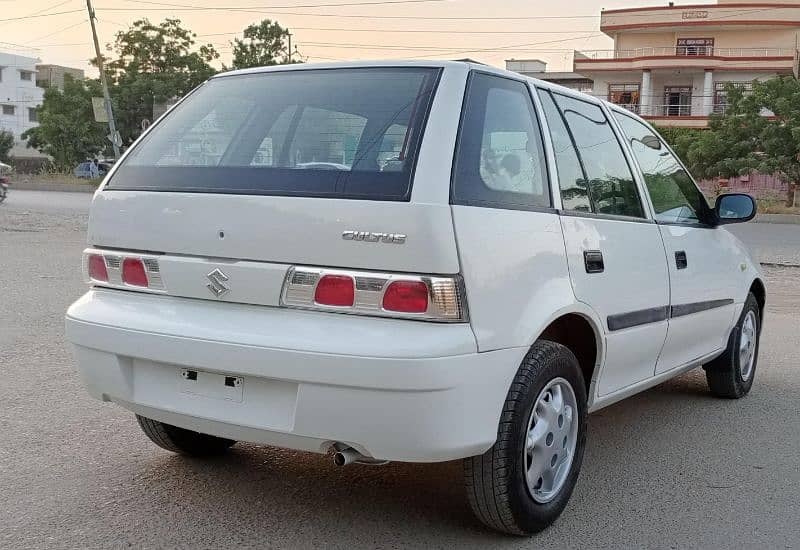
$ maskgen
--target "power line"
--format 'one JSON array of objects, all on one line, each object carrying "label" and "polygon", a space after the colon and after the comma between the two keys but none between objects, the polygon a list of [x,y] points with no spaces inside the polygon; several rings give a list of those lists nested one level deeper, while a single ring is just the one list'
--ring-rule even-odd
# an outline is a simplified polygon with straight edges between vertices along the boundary
[{"label": "power line", "polygon": [[[373,2],[353,1],[355,2],[284,6],[216,6],[204,7],[147,0],[124,0],[129,3],[164,6],[174,9],[183,9],[195,11],[229,10],[256,13],[275,13],[258,10],[281,10],[303,8],[316,8],[396,4],[444,2],[448,0],[382,0]],[[595,14],[564,15],[508,16],[413,16],[391,15],[345,14],[312,13],[294,12],[278,12],[277,15],[290,15],[320,17],[383,19],[428,20],[518,20],[560,19],[564,20],[573,19],[596,19],[602,17],[605,13]],[[772,6],[764,8],[740,10],[717,17],[708,17],[706,21],[722,20],[741,15],[781,9],[785,10],[786,6]],[[146,8],[97,8],[107,11],[146,11]],[[652,17],[652,13],[625,13],[625,17]],[[150,9],[150,11],[168,11],[159,9]],[[677,10],[683,6],[675,6]]]},{"label": "power line", "polygon": [[[437,29],[381,29],[359,28],[331,28],[309,27],[291,26],[292,30],[299,30],[329,32],[362,32],[385,33],[418,33],[449,34],[492,34],[528,35],[549,34],[566,34],[578,32],[583,33],[595,33],[593,29],[569,31],[508,31],[504,30],[492,31],[441,30]],[[236,32],[200,34],[198,38],[203,37],[226,36],[240,34],[244,31],[234,31]]]},{"label": "power line", "polygon": [[[98,10],[105,11],[172,11],[176,10],[203,11],[211,11],[216,10],[231,11],[268,10],[281,9],[316,8],[381,5],[402,4],[433,3],[441,3],[449,0],[379,0],[370,2],[366,1],[358,1],[335,3],[311,4],[305,4],[286,6],[193,6],[190,5],[148,1],[146,0],[125,0],[132,3],[162,6],[167,6],[167,8],[98,8]],[[257,11],[254,13],[261,13],[261,11]]]},{"label": "power line", "polygon": [[34,15],[21,16],[17,17],[0,19],[0,22],[21,21],[19,20],[35,19],[54,16],[70,14],[74,13],[83,12],[83,9],[75,9],[66,11],[56,12]]},{"label": "power line", "polygon": [[[25,44],[30,44],[33,42],[37,42],[46,38],[51,37],[66,31],[84,24],[87,22],[85,19],[80,19],[82,20],[78,22],[65,27],[58,30],[39,37],[31,40]],[[44,47],[42,46],[36,46],[39,47]]]}]

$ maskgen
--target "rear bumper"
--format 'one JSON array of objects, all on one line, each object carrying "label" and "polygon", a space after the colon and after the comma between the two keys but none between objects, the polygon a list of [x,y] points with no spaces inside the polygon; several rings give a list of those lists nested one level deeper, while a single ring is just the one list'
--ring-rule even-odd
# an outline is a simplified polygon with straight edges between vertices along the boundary
[{"label": "rear bumper", "polygon": [[[495,442],[500,413],[511,382],[525,350],[518,348],[477,354],[474,337],[468,324],[444,325],[298,311],[93,289],[69,308],[66,323],[67,337],[75,346],[79,372],[92,395],[154,419],[193,430],[234,439],[324,453],[335,441],[351,445],[366,455],[385,460],[427,462],[447,460],[483,453]],[[180,372],[186,368],[244,378],[241,402],[187,393],[181,385]]]}]

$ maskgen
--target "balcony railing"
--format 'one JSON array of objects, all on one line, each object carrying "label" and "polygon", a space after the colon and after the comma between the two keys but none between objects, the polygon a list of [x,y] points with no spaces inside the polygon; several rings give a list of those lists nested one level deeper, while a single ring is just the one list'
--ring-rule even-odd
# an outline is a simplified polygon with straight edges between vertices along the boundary
[{"label": "balcony railing", "polygon": [[575,51],[575,60],[579,61],[583,59],[610,60],[623,60],[632,58],[657,56],[704,57],[710,56],[721,57],[792,57],[796,54],[793,49],[777,48],[720,48],[708,46],[677,46],[675,47],[649,47],[620,50],[597,50]]},{"label": "balcony railing", "polygon": [[677,105],[673,104],[651,105],[643,107],[639,104],[617,104],[620,106],[634,113],[649,116],[663,117],[678,116],[692,116],[692,105],[688,104],[683,104]]},{"label": "balcony railing", "polygon": [[653,116],[665,117],[676,116],[692,116],[692,104],[666,104],[664,105],[651,105],[646,109],[650,112],[646,114]]}]

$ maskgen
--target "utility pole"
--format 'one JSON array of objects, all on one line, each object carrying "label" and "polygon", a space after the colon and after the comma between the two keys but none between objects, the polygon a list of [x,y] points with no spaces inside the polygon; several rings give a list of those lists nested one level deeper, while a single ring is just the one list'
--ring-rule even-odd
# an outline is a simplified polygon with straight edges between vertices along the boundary
[{"label": "utility pole", "polygon": [[115,160],[119,160],[120,156],[120,152],[112,106],[106,75],[104,69],[103,58],[101,54],[95,23],[95,13],[90,0],[86,0],[87,9],[89,17],[93,38],[100,78],[103,94],[105,110],[107,115],[110,134],[109,137],[112,142]]},{"label": "utility pole", "polygon": [[291,44],[292,33],[288,31],[287,30],[288,42],[288,63],[291,64],[292,62],[292,42]]}]

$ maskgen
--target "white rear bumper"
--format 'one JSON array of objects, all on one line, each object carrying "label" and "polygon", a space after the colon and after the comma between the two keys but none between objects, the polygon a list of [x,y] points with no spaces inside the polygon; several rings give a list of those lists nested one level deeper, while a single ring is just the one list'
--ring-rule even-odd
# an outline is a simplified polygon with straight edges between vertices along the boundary
[{"label": "white rear bumper", "polygon": [[[240,440],[324,453],[335,441],[349,444],[364,454],[379,459],[426,462],[455,459],[485,452],[495,441],[500,414],[510,384],[525,351],[522,347],[477,354],[474,337],[468,324],[437,324],[300,311],[150,295],[110,290],[91,290],[67,311],[67,338],[75,345],[79,371],[91,394],[153,419],[205,433]],[[183,392],[179,375],[184,368],[244,378],[241,402]]]}]

